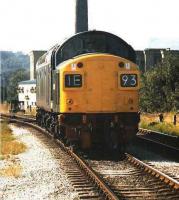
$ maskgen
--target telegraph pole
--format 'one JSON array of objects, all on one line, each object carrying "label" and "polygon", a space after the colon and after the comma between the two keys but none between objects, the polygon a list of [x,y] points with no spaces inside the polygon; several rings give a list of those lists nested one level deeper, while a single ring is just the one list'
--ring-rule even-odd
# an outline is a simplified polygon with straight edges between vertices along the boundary
[{"label": "telegraph pole", "polygon": [[76,0],[76,19],[75,32],[77,33],[85,31],[88,31],[88,0]]}]

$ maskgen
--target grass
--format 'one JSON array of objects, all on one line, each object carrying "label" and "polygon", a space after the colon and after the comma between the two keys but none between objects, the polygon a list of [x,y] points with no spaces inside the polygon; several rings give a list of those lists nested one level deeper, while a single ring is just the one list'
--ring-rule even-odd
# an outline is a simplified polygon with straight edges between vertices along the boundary
[{"label": "grass", "polygon": [[0,104],[0,109],[1,113],[8,113],[10,108],[10,105],[8,104]]},{"label": "grass", "polygon": [[12,176],[16,178],[17,178],[21,175],[22,169],[23,168],[19,165],[13,164],[15,165],[11,165],[3,169],[0,169],[0,176]]},{"label": "grass", "polygon": [[[7,160],[13,155],[17,155],[25,151],[27,147],[26,146],[26,145],[21,142],[17,141],[11,130],[6,122],[1,122],[0,125],[0,160],[7,159]],[[13,162],[10,165],[4,168],[0,169],[0,176],[12,176],[16,178],[19,177],[22,171],[22,168],[19,163]]]},{"label": "grass", "polygon": [[16,141],[9,141],[11,142],[6,142],[3,146],[2,144],[2,148],[1,153],[4,155],[9,155],[7,154],[16,155],[25,151],[26,147],[23,143]]},{"label": "grass", "polygon": [[[172,121],[173,119],[173,113],[165,113],[164,116],[164,122],[160,123],[159,120],[158,115],[160,114],[143,114],[141,117],[140,127],[146,129],[148,129],[161,132],[166,134],[170,134],[179,136],[179,123],[177,120],[177,125],[173,125]],[[179,120],[179,116],[177,116],[178,121]]]},{"label": "grass", "polygon": [[17,141],[13,134],[12,135],[12,130],[11,130],[6,122],[2,122],[0,125],[1,125],[0,134],[0,159],[4,159],[5,158],[9,155],[16,155],[25,151],[26,149],[26,145],[21,142]]}]

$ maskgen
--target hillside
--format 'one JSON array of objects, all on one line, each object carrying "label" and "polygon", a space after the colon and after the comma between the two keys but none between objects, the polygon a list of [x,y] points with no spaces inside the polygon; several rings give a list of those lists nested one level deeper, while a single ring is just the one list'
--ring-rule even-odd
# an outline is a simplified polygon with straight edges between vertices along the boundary
[{"label": "hillside", "polygon": [[25,69],[29,70],[30,63],[29,58],[29,56],[24,54],[21,52],[16,52],[16,53],[9,51],[0,51],[1,70],[1,73],[8,72],[17,71],[15,70],[21,69]]},{"label": "hillside", "polygon": [[0,92],[1,96],[0,100],[1,102],[5,101],[9,101],[13,99],[17,99],[17,95],[16,93],[18,80],[19,81],[30,79],[29,78],[30,63],[29,56],[24,54],[21,52],[4,51],[0,51],[0,76],[1,74],[0,81]]}]

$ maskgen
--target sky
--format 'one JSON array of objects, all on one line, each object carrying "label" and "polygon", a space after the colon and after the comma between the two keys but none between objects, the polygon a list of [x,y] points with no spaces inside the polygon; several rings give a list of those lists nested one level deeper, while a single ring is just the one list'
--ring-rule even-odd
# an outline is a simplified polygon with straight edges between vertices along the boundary
[{"label": "sky", "polygon": [[[164,48],[179,49],[179,0],[98,0],[88,0],[89,10],[89,30],[102,30],[110,32],[117,35],[123,39],[137,50],[142,50],[146,48]],[[0,0],[0,23],[1,27],[0,34],[0,50],[22,51],[27,53],[33,50],[46,50],[48,49],[57,43],[62,42],[75,33],[75,0]]]}]

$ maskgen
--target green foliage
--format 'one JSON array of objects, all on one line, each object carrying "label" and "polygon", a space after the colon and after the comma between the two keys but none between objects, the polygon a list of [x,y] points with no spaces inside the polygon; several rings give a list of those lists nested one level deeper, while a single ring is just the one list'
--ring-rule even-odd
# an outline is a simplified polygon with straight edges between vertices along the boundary
[{"label": "green foliage", "polygon": [[163,61],[150,70],[143,74],[141,78],[140,100],[140,102],[141,110],[147,112],[158,112],[175,111],[179,110],[179,56],[175,56],[170,53],[171,52],[166,52],[165,59],[164,57]]},{"label": "green foliage", "polygon": [[[17,86],[17,82],[18,81],[26,80],[29,79],[27,75],[27,71],[29,68],[29,56],[27,55],[25,55],[21,52],[16,52],[16,53],[9,51],[0,51],[1,72],[0,85],[0,102],[9,101],[14,100],[12,99],[17,99],[17,94],[15,91]],[[16,78],[18,80],[16,82],[12,77],[18,73],[20,73],[22,74],[17,77],[16,75]],[[18,71],[21,70],[21,72]]]},{"label": "green foliage", "polygon": [[1,67],[1,73],[16,71],[18,69],[25,69],[29,68],[30,63],[29,56],[22,53],[23,52],[18,52],[14,53],[16,52],[6,51],[0,51]]},{"label": "green foliage", "polygon": [[9,79],[9,83],[7,87],[7,101],[10,102],[16,100],[18,100],[18,95],[17,91],[18,87],[18,82],[25,80],[28,80],[29,78],[29,72],[24,69],[20,69],[11,74]]}]

